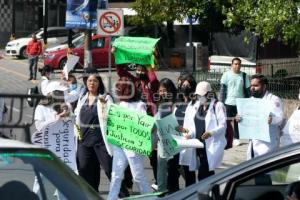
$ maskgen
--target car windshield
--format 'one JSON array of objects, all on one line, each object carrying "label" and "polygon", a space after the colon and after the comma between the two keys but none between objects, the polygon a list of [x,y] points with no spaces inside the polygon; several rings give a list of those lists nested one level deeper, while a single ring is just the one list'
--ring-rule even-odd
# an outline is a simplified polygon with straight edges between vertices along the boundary
[{"label": "car windshield", "polygon": [[[83,35],[82,33],[78,33],[72,36],[72,41],[74,44],[74,40]],[[67,44],[68,43],[68,39],[64,41],[60,44]]]},{"label": "car windshield", "polygon": [[34,33],[36,35],[42,31],[41,29],[38,30],[28,35],[27,37],[31,38]]},{"label": "car windshield", "polygon": [[[3,197],[7,194],[10,195],[15,192],[16,187],[18,188],[18,192],[13,195],[10,199],[58,199],[65,196],[68,199],[90,199],[89,194],[84,194],[92,191],[86,192],[85,184],[81,183],[78,178],[77,175],[70,170],[65,170],[66,166],[61,162],[52,154],[42,150],[22,150],[0,149],[0,189],[1,197]],[[75,192],[71,190],[83,190],[80,192]],[[90,189],[92,188],[86,187]]]}]

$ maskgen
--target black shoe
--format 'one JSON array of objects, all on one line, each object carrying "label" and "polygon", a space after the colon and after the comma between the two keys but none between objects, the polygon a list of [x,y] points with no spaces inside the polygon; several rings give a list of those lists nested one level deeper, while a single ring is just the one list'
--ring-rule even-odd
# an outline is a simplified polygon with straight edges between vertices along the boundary
[{"label": "black shoe", "polygon": [[34,80],[36,80],[36,78],[31,79]]},{"label": "black shoe", "polygon": [[28,80],[29,81],[33,79],[31,76]]}]

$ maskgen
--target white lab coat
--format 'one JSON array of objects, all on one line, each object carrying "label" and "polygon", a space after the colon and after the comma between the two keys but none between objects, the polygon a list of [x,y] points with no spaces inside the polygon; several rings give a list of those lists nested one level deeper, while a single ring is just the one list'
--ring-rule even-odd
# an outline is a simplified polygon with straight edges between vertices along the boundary
[{"label": "white lab coat", "polygon": [[[212,137],[211,137],[206,140],[205,139],[207,157],[209,166],[209,170],[211,171],[220,166],[222,161],[225,145],[226,147],[226,141],[225,134],[227,126],[226,123],[226,113],[224,105],[222,102],[217,102],[215,106],[215,113],[213,108],[215,100],[216,99],[212,99],[207,112],[205,119],[205,130],[213,133]],[[191,134],[191,138],[195,138],[196,136],[194,119],[200,105],[198,100],[193,106],[191,102],[189,103],[186,110],[185,115],[183,127],[189,130],[189,134]],[[188,148],[181,151],[180,154],[179,164],[189,166],[189,170],[193,171],[197,170],[199,166],[196,155],[196,148]]]},{"label": "white lab coat", "polygon": [[262,99],[264,99],[270,102],[271,107],[271,111],[270,116],[272,116],[272,122],[269,126],[270,140],[270,142],[266,142],[261,140],[255,140],[257,139],[250,140],[247,152],[247,160],[251,159],[251,146],[253,145],[254,158],[255,157],[256,157],[264,154],[279,148],[280,138],[280,126],[282,122],[284,113],[283,112],[283,104],[280,98],[267,91]]},{"label": "white lab coat", "polygon": [[[88,97],[88,91],[85,95],[80,98],[79,98],[76,109],[75,109],[74,113],[76,117],[75,123],[77,126],[78,127],[80,127],[80,112],[82,107],[86,101]],[[102,121],[98,115],[100,127],[102,135],[106,134],[106,125],[104,125],[103,119]],[[106,106],[109,107],[110,104],[113,103],[113,100],[111,96],[107,94],[103,94],[105,95]],[[108,144],[107,140],[103,136],[104,141],[107,151],[111,156],[113,155],[112,150],[110,144]],[[78,138],[79,134],[78,129],[75,127],[74,129],[75,133],[75,134]],[[97,103],[97,113],[102,113],[102,111],[100,107],[99,108]],[[100,94],[98,97],[99,98],[103,97],[104,96]]]}]

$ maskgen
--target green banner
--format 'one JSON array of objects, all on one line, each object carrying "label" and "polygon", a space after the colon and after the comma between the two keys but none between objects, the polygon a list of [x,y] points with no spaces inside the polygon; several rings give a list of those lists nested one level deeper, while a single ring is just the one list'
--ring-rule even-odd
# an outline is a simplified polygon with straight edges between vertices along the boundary
[{"label": "green banner", "polygon": [[160,38],[156,39],[144,37],[123,37],[123,36],[116,39],[113,44],[113,47],[115,47],[115,54],[114,52],[115,59],[115,63],[118,64],[132,63],[144,65],[153,65],[154,63],[154,56],[153,54],[155,46],[159,39]]},{"label": "green banner", "polygon": [[129,109],[113,104],[109,108],[108,114],[107,125],[107,139],[110,144],[115,145],[124,149],[131,150],[139,154],[148,156],[152,153],[151,132],[152,128],[154,124],[154,118],[145,114],[141,114],[136,111]]}]

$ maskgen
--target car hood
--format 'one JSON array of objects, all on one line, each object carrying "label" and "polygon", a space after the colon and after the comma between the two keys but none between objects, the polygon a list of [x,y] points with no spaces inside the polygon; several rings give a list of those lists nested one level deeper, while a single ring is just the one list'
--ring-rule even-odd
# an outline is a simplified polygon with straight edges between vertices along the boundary
[{"label": "car hood", "polygon": [[46,49],[45,52],[46,53],[52,52],[64,49],[65,49],[69,46],[67,44],[63,44],[61,45],[60,45],[49,48]]},{"label": "car hood", "polygon": [[16,44],[17,43],[22,44],[26,44],[27,46],[27,43],[32,39],[30,38],[21,38],[14,40],[7,43],[8,44]]}]

